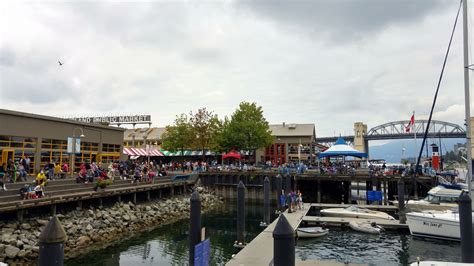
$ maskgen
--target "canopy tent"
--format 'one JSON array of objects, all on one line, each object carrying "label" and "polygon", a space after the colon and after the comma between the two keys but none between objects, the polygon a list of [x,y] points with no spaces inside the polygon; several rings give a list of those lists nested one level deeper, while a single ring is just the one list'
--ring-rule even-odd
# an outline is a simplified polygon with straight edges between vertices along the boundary
[{"label": "canopy tent", "polygon": [[346,144],[345,140],[341,137],[339,137],[334,145],[329,148],[323,152],[320,153],[318,157],[321,158],[327,157],[346,156],[350,156],[362,158],[367,158],[367,153],[365,153],[361,152]]},{"label": "canopy tent", "polygon": [[231,151],[231,152],[224,154],[222,154],[222,159],[232,158],[239,159],[241,158],[241,155],[238,153],[234,151]]},{"label": "canopy tent", "polygon": [[164,156],[164,154],[160,151],[154,148],[149,149],[149,153],[147,153],[146,149],[142,148],[130,148],[132,147],[125,148],[124,146],[123,150],[123,154],[125,154],[131,156],[152,156],[150,157],[157,156]]}]

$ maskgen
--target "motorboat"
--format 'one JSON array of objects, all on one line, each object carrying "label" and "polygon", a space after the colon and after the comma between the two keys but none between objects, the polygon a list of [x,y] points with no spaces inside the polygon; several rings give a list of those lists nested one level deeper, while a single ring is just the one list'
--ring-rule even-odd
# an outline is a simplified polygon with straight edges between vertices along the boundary
[{"label": "motorboat", "polygon": [[462,263],[454,262],[436,261],[417,261],[419,262],[414,262],[409,265],[412,266],[467,266],[471,265],[472,266],[472,263]]},{"label": "motorboat", "polygon": [[328,234],[329,230],[321,227],[306,227],[302,228],[298,228],[297,230],[297,234],[299,238],[309,238],[320,237]]},{"label": "motorboat", "polygon": [[[459,197],[463,191],[463,190],[447,188],[443,186],[437,186],[428,191],[428,195],[424,199],[418,200],[409,200],[406,205],[406,208],[412,211],[434,210],[441,211],[456,209],[458,207],[458,203]],[[391,203],[398,207],[398,200],[394,201],[391,201]]]},{"label": "motorboat", "polygon": [[362,221],[361,222],[357,221],[352,221],[350,222],[349,223],[349,227],[354,230],[357,231],[365,233],[374,234],[378,234],[385,229],[375,223],[368,222]]},{"label": "motorboat", "polygon": [[346,208],[330,208],[321,210],[321,214],[325,216],[338,217],[361,218],[369,218],[390,220],[394,220],[396,219],[384,212],[369,210],[370,209],[361,208],[353,205]]},{"label": "motorboat", "polygon": [[460,241],[460,230],[459,213],[451,211],[435,211],[413,212],[406,213],[407,223],[411,234],[415,236],[448,240]]}]

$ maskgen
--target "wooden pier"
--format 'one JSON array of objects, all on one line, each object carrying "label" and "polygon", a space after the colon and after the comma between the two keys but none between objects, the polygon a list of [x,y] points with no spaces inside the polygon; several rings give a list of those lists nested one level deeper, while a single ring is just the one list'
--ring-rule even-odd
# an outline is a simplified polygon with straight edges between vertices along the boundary
[{"label": "wooden pier", "polygon": [[[277,223],[278,219],[275,219],[270,225],[250,242],[238,253],[229,261],[225,264],[228,266],[263,265],[273,265],[273,231]],[[305,202],[303,210],[298,210],[289,214],[286,210],[283,214],[293,229],[296,230],[306,215],[310,208],[311,204]],[[331,266],[354,265],[361,265],[359,264],[347,264],[330,261],[319,261],[309,260],[303,261],[296,258],[296,265],[326,265]]]}]

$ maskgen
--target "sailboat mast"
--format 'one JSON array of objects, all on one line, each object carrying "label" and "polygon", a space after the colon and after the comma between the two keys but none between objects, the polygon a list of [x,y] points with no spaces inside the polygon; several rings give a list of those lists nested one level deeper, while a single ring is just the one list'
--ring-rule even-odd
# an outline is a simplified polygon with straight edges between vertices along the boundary
[{"label": "sailboat mast", "polygon": [[466,182],[468,183],[469,193],[472,194],[472,161],[471,130],[470,107],[470,102],[469,79],[469,71],[468,48],[468,9],[467,0],[463,0],[463,42],[464,64],[464,78],[465,100],[466,138],[467,162],[467,178]]}]

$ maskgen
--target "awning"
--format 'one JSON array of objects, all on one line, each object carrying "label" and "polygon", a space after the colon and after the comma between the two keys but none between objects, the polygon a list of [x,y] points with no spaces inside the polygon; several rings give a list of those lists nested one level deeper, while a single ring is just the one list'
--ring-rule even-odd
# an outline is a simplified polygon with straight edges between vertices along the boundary
[{"label": "awning", "polygon": [[133,148],[129,147],[127,148],[123,148],[123,154],[125,154],[131,156],[164,156],[164,154],[160,151],[154,148],[150,149],[148,154],[145,148]]},{"label": "awning", "polygon": [[[183,156],[184,153],[184,156],[201,156],[204,154],[202,153],[204,152],[200,151],[184,150],[184,152],[183,154],[180,150],[176,151],[173,152],[161,149],[161,151],[164,155],[165,156]],[[210,151],[206,151],[205,154],[205,156],[213,156],[217,154],[215,153]]]},{"label": "awning", "polygon": [[222,159],[231,158],[240,159],[241,157],[242,156],[238,153],[234,151],[232,151],[230,152],[222,155]]}]

